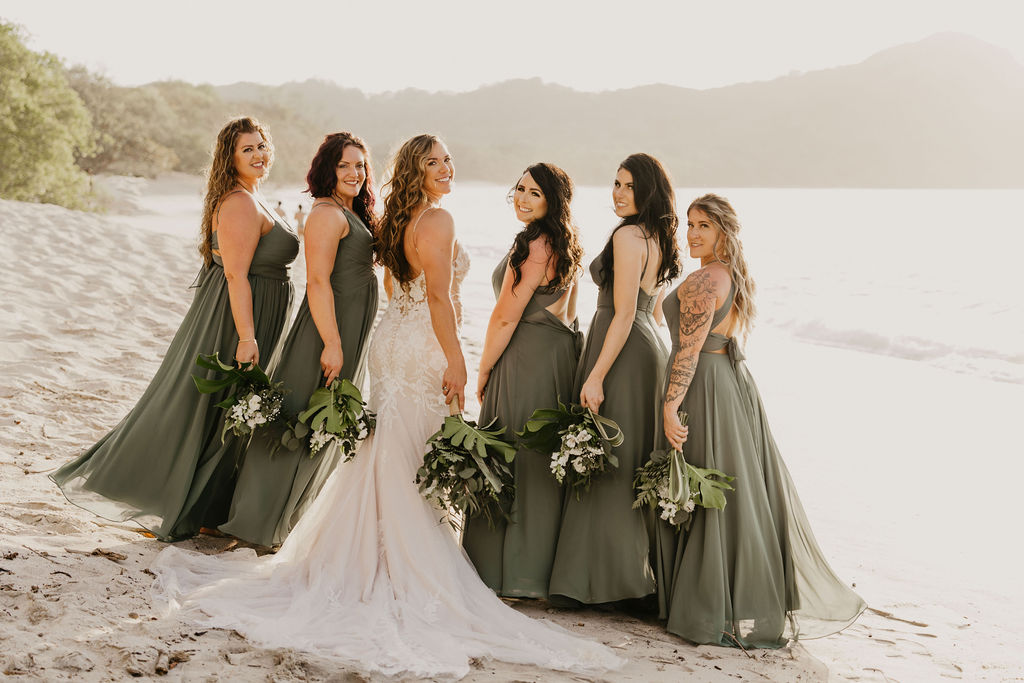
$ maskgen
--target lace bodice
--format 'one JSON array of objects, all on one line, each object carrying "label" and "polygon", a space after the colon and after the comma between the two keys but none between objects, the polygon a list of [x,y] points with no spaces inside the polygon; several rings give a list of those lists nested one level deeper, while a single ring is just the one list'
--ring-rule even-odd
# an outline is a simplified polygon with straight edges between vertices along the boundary
[{"label": "lace bodice", "polygon": [[[370,384],[370,405],[378,413],[396,402],[407,401],[426,402],[426,407],[439,415],[446,415],[447,411],[440,388],[442,376],[447,366],[444,354],[434,334],[426,299],[425,276],[421,273],[405,288],[397,287],[375,333],[369,356]],[[461,287],[471,264],[468,253],[461,244],[456,243],[451,286],[451,296],[455,309],[458,325],[462,322]]]},{"label": "lace bodice", "polygon": [[[425,307],[426,297],[425,273],[421,272],[417,277],[410,281],[407,288],[397,287],[391,301],[390,306],[397,306],[400,313],[407,314],[417,307]],[[469,254],[461,244],[456,242],[455,253],[453,259],[453,273],[450,293],[455,308],[458,322],[461,328],[462,315],[461,294],[461,285],[470,267],[470,261]]]}]

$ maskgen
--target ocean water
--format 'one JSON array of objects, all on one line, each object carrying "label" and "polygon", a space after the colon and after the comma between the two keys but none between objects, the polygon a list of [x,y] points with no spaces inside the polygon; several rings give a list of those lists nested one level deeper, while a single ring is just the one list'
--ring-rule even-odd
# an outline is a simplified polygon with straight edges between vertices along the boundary
[{"label": "ocean water", "polygon": [[[758,286],[756,301],[759,312],[747,352],[757,354],[758,330],[787,335],[802,341],[912,360],[952,371],[1013,383],[1024,383],[1024,310],[1020,283],[1024,245],[1024,190],[904,190],[743,188],[714,190],[730,199],[743,223],[742,239],[750,270]],[[521,227],[506,199],[508,186],[462,181],[443,202],[455,218],[458,235],[474,259],[462,299],[466,308],[464,337],[470,353],[480,348],[493,301],[489,275]],[[170,191],[144,196],[141,204],[152,213],[124,218],[128,222],[148,228],[194,236],[197,230],[200,202],[197,192]],[[572,206],[589,262],[600,251],[617,220],[611,206],[610,188],[578,187]],[[266,187],[265,195],[272,204],[281,199],[290,217],[300,202],[308,209],[311,201],[295,187]],[[596,288],[585,274],[579,300],[580,323],[586,328],[595,307]],[[676,188],[680,211],[707,189]],[[698,263],[686,257],[683,271],[692,273]]]},{"label": "ocean water", "polygon": [[[1024,190],[961,190],[729,189],[717,191],[731,200],[743,224],[742,237],[749,268],[759,287],[756,302],[760,311],[748,345],[756,352],[758,329],[771,329],[808,342],[909,359],[955,371],[1024,384],[1024,308],[1020,278],[1024,269],[1019,262],[1024,252]],[[489,276],[521,226],[505,198],[508,187],[463,182],[444,201],[456,220],[458,234],[474,258],[466,300],[469,338],[482,337],[493,300]],[[617,221],[613,212],[609,188],[585,187],[577,190],[573,208],[589,261],[599,253]],[[595,307],[596,289],[586,274],[579,299],[581,323],[586,327]],[[677,188],[680,211],[706,190]],[[685,257],[684,272],[690,273],[700,265]]]}]

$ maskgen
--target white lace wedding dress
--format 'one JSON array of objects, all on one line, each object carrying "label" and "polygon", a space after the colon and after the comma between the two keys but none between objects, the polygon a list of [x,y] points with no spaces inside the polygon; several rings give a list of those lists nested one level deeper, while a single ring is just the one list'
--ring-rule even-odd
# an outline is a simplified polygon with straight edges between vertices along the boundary
[{"label": "white lace wedding dress", "polygon": [[[506,606],[481,580],[439,513],[422,498],[413,482],[428,439],[448,412],[439,388],[446,361],[433,333],[421,273],[405,292],[398,288],[372,339],[369,355],[372,409],[377,412],[377,427],[351,462],[339,466],[276,555],[257,558],[250,549],[210,556],[170,546],[158,555],[152,567],[157,576],[153,591],[156,600],[206,626],[235,629],[253,643],[269,647],[289,647],[327,657],[364,672],[416,677],[463,676],[469,672],[469,658],[480,657],[585,673],[596,673],[620,666],[623,662],[603,645],[575,636],[560,627],[527,617]],[[459,245],[454,265],[453,300],[469,266],[466,251]]]}]

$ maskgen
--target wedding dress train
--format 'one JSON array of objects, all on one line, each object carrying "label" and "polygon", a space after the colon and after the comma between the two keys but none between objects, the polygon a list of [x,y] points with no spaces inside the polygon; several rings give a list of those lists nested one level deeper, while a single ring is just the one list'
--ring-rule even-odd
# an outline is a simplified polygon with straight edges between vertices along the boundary
[{"label": "wedding dress train", "polygon": [[[482,582],[439,512],[423,499],[413,481],[428,439],[448,412],[439,389],[446,361],[433,333],[422,274],[404,291],[398,288],[373,337],[370,350],[371,408],[377,412],[377,427],[351,462],[339,466],[276,555],[257,558],[251,549],[211,556],[171,547],[159,554],[152,568],[157,576],[154,597],[205,626],[236,629],[253,643],[269,647],[289,647],[327,657],[366,672],[419,677],[466,675],[470,658],[479,657],[584,673],[595,673],[620,666],[623,662],[603,645],[578,637],[555,625],[532,619],[508,607]],[[460,245],[454,265],[453,300],[468,267],[468,256]]]}]

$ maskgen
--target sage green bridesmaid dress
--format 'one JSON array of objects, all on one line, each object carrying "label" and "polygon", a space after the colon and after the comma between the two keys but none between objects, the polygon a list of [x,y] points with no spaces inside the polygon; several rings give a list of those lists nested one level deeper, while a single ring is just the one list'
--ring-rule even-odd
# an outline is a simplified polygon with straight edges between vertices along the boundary
[{"label": "sage green bridesmaid dress", "polygon": [[[226,411],[216,407],[227,393],[200,394],[192,379],[193,373],[212,377],[214,373],[195,366],[196,355],[218,353],[221,359],[232,359],[238,342],[222,262],[215,254],[212,264],[203,268],[196,281],[193,301],[170,345],[154,378],[136,405],[117,426],[88,451],[50,475],[70,502],[112,521],[135,521],[165,542],[186,538],[217,520],[216,515],[230,500],[230,475],[239,450],[239,439],[220,440]],[[249,270],[255,336],[263,360],[271,357],[287,320],[293,292],[287,269],[298,253],[298,239],[273,212],[264,209],[274,227],[259,239]],[[213,248],[217,249],[217,232],[213,233]]]},{"label": "sage green bridesmaid dress", "polygon": [[[641,288],[638,292],[636,312],[629,336],[604,381],[603,388],[605,399],[599,412],[619,424],[624,436],[624,442],[614,450],[620,465],[596,476],[589,491],[583,491],[578,501],[574,493],[566,492],[563,516],[549,590],[551,594],[590,604],[645,597],[655,592],[655,579],[649,560],[650,544],[643,511],[631,509],[634,498],[633,481],[635,470],[649,459],[661,406],[663,379],[668,352],[657,331],[653,313],[657,295],[649,295]],[[590,327],[576,376],[574,393],[576,397],[598,358],[614,313],[613,287],[605,287],[599,268],[599,259],[590,264],[591,275],[599,288],[597,310]]]},{"label": "sage green bridesmaid dress", "polygon": [[[307,439],[295,452],[282,448],[271,454],[273,441],[281,435],[268,430],[265,434],[256,433],[244,453],[227,522],[219,526],[219,530],[255,544],[272,547],[281,544],[316,495],[341,458],[336,446],[325,447],[311,459]],[[373,235],[356,214],[345,209],[350,231],[339,243],[330,279],[344,360],[339,379],[348,379],[361,388],[364,377],[368,342],[378,306],[378,285],[373,270]],[[303,301],[283,347],[279,363],[272,370],[274,381],[283,381],[286,391],[282,412],[292,417],[306,408],[310,395],[324,383],[320,359],[324,345],[311,315],[307,296]]]},{"label": "sage green bridesmaid dress", "polygon": [[[760,397],[735,338],[711,332],[704,344],[681,408],[689,415],[689,435],[682,451],[688,462],[696,466],[714,468],[736,477],[724,511],[696,508],[689,532],[678,536],[667,524],[658,520],[659,531],[655,536],[658,575],[660,600],[669,631],[695,643],[760,648],[779,648],[790,639],[823,637],[848,627],[866,607],[862,599],[834,574],[817,543],[791,478],[774,441]],[[678,351],[679,301],[677,288],[664,298],[663,310],[673,337],[673,352]],[[713,316],[712,330],[724,319],[733,303],[734,286],[724,304]]]},{"label": "sage green bridesmaid dress", "polygon": [[[509,512],[510,521],[498,520],[492,529],[483,515],[470,519],[465,526],[463,545],[483,581],[499,595],[538,598],[547,597],[563,505],[563,491],[550,472],[548,454],[520,446],[514,462],[515,497]],[[566,403],[572,400],[574,376],[582,340],[575,321],[571,329],[546,308],[560,299],[566,290],[546,291],[542,288],[534,292],[505,350],[492,369],[481,408],[479,424],[485,425],[496,418],[496,426],[506,427],[506,439],[521,430],[536,408],[556,408],[559,401]],[[507,254],[491,275],[496,298],[500,293],[509,258]]]}]

